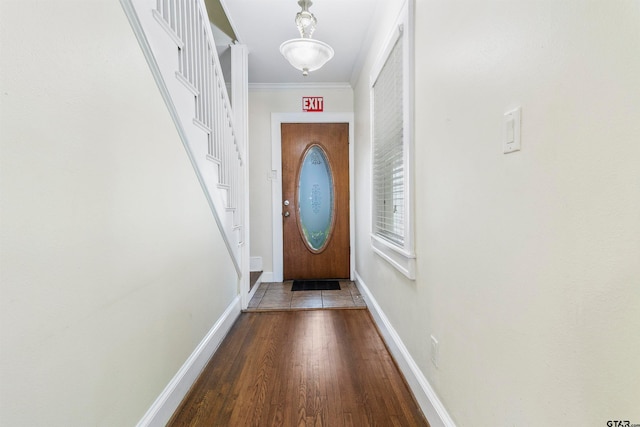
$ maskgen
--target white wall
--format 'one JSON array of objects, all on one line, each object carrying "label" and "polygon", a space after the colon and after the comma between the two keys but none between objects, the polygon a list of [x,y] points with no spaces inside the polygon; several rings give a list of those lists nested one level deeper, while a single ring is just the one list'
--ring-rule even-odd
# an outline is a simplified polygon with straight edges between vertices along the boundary
[{"label": "white wall", "polygon": [[[356,121],[356,152],[357,270],[458,426],[531,425],[605,425],[611,418],[640,423],[640,266],[640,7],[637,1],[589,2],[563,0],[559,2],[449,1],[416,0],[416,99],[415,144],[417,281],[407,280],[370,250],[370,164],[368,72],[401,2],[388,2],[375,25],[379,29],[354,93]],[[516,106],[522,106],[522,152],[502,155],[502,114]],[[439,368],[430,363],[429,334],[435,335],[440,343]]]},{"label": "white wall", "polygon": [[110,0],[49,2],[18,0],[1,2],[0,100],[1,104],[1,269],[0,424],[14,426],[135,425],[237,294],[237,278],[208,205],[120,4]]},{"label": "white wall", "polygon": [[[272,166],[271,151],[271,113],[302,113],[302,96],[319,96],[324,97],[324,113],[353,112],[353,91],[349,86],[342,88],[330,88],[314,87],[260,89],[250,88],[249,97],[249,146],[251,163],[250,172],[250,187],[251,257],[262,257],[264,272],[273,272],[272,203],[272,183],[270,179]],[[319,113],[307,113],[313,115]]]}]

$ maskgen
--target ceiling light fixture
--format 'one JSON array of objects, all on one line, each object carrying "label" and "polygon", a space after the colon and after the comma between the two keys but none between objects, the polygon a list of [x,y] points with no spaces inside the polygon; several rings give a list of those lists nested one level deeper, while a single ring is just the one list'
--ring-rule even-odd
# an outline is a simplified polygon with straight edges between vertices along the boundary
[{"label": "ceiling light fixture", "polygon": [[296,25],[300,33],[300,38],[288,40],[280,45],[280,51],[293,67],[302,71],[304,76],[308,76],[310,72],[320,68],[333,57],[334,51],[329,44],[310,38],[315,30],[317,21],[315,17],[308,9],[312,5],[312,1],[308,0],[299,0],[298,3],[302,10],[298,12],[295,19]]}]

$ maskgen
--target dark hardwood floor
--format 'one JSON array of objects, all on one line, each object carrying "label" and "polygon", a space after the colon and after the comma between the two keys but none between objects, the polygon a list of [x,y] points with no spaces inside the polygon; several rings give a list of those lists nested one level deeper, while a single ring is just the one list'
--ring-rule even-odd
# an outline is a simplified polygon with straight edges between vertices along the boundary
[{"label": "dark hardwood floor", "polygon": [[169,426],[402,426],[429,426],[378,333],[367,310],[317,310],[250,313],[242,314],[170,421]]}]

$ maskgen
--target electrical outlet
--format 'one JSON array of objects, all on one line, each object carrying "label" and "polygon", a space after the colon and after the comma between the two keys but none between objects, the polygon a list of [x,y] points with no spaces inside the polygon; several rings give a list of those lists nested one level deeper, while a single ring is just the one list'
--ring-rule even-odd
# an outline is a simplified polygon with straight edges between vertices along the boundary
[{"label": "electrical outlet", "polygon": [[438,345],[438,341],[432,334],[430,337],[431,350],[430,355],[431,353],[431,360],[434,366],[438,367],[439,350]]}]

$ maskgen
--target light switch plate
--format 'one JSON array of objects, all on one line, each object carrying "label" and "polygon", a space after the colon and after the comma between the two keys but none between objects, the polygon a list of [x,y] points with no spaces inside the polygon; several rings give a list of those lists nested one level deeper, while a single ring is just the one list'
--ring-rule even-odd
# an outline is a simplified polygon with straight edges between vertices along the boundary
[{"label": "light switch plate", "polygon": [[521,150],[521,108],[519,107],[504,114],[503,127],[503,153],[507,154],[510,153]]}]

